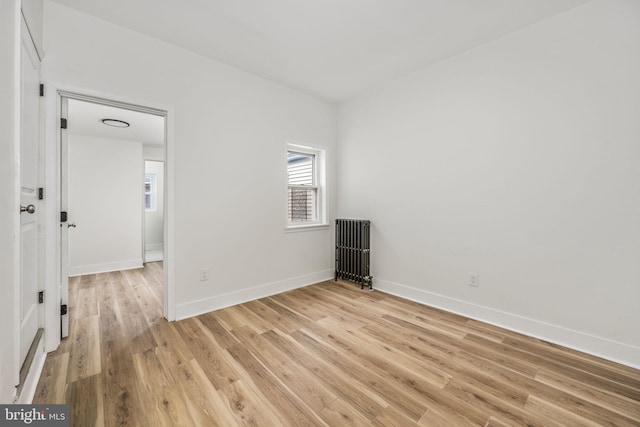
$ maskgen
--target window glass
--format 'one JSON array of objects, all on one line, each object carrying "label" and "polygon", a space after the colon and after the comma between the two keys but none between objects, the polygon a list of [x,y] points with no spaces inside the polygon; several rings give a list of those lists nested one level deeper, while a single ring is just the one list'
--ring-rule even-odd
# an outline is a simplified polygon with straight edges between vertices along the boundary
[{"label": "window glass", "polygon": [[314,164],[315,156],[310,154],[306,154],[289,151],[288,154],[288,162],[287,166],[288,174],[288,185],[314,185]]}]

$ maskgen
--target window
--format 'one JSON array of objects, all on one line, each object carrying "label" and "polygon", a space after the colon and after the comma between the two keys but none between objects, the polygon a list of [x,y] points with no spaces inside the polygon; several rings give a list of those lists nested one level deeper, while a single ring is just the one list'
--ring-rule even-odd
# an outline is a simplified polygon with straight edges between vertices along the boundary
[{"label": "window", "polygon": [[156,211],[156,174],[145,174],[145,186],[144,191],[145,191],[144,195],[145,199],[145,211]]},{"label": "window", "polygon": [[287,149],[287,209],[288,227],[293,228],[300,226],[325,225],[324,202],[324,151],[317,149],[292,144],[288,144]]}]

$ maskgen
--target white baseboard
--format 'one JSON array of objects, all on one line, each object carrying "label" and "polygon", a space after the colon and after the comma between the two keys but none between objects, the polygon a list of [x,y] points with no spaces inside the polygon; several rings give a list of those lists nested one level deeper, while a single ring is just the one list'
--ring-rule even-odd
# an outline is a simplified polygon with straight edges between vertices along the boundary
[{"label": "white baseboard", "polygon": [[457,314],[560,345],[635,368],[640,370],[640,348],[556,325],[483,306],[378,278],[374,283],[374,289]]},{"label": "white baseboard", "polygon": [[332,269],[291,278],[280,281],[268,283],[245,289],[187,303],[176,305],[176,319],[180,320],[235,305],[273,295],[320,282],[332,279],[335,275]]},{"label": "white baseboard", "polygon": [[89,265],[73,266],[69,266],[69,276],[71,277],[91,274],[95,274],[109,272],[141,268],[143,267],[143,263],[142,259],[136,259],[134,260],[130,260],[107,263]]},{"label": "white baseboard", "polygon": [[20,395],[16,397],[16,404],[31,404],[35,395],[38,383],[43,370],[47,354],[44,348],[44,339],[40,339],[35,355],[21,391]]}]

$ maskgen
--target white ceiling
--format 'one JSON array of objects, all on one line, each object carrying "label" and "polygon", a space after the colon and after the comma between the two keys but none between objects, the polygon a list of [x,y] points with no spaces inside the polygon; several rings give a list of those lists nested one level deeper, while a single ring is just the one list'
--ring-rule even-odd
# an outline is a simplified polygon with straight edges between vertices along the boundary
[{"label": "white ceiling", "polygon": [[584,3],[590,0],[108,0],[52,0],[59,3],[130,29],[146,34],[324,99],[336,102],[390,81]]},{"label": "white ceiling", "polygon": [[[68,102],[68,129],[69,134],[85,135],[112,139],[139,142],[147,146],[164,147],[164,117],[146,113],[71,99]],[[101,122],[105,118],[121,120],[131,124],[128,128],[109,127]]]}]

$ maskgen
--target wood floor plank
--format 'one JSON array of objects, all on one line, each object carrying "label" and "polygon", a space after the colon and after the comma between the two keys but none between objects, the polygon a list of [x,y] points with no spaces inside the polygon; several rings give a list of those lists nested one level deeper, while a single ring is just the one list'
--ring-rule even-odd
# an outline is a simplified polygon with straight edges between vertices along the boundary
[{"label": "wood floor plank", "polygon": [[226,349],[238,343],[238,341],[221,323],[216,317],[216,313],[208,313],[204,315],[198,316],[197,320],[207,329],[213,338],[222,348]]},{"label": "wood floor plank", "polygon": [[525,408],[532,413],[538,414],[538,416],[544,417],[549,425],[568,426],[577,426],[592,427],[601,426],[599,424],[562,409],[552,403],[538,397],[532,395],[529,398]]},{"label": "wood floor plank", "polygon": [[496,342],[502,342],[508,335],[501,331],[497,332],[494,328],[488,328],[484,326],[487,325],[480,322],[470,320],[464,323],[464,328],[469,334],[473,334],[481,336],[487,339],[492,340]]},{"label": "wood floor plank", "polygon": [[376,416],[376,417],[371,423],[372,426],[381,427],[398,427],[415,426],[419,426],[420,424],[409,418],[403,413],[398,409],[393,406],[389,406]]},{"label": "wood floor plank", "polygon": [[382,307],[385,307],[387,311],[393,311],[395,316],[422,327],[428,329],[459,339],[463,338],[468,332],[461,326],[441,321],[438,319],[431,318],[427,315],[410,311],[394,301],[386,301],[384,300],[377,303]]},{"label": "wood floor plank", "polygon": [[[384,309],[380,308],[374,303],[368,303],[368,310],[362,310],[362,301],[364,301],[362,296],[354,298],[342,293],[331,292],[331,288],[319,287],[307,287],[308,291],[316,298],[320,299],[326,303],[340,309],[340,311],[350,315],[354,318],[367,324],[378,322],[380,317],[387,313]],[[366,295],[372,294],[369,291]],[[380,301],[376,299],[375,302]]]},{"label": "wood floor plank", "polygon": [[302,316],[304,316],[311,320],[316,321],[325,317],[326,315],[322,308],[317,305],[313,299],[304,293],[303,289],[296,289],[298,290],[291,291],[271,297],[271,298],[286,307],[290,310]]},{"label": "wood floor plank", "polygon": [[222,399],[205,373],[196,360],[192,360],[174,367],[174,375],[181,390],[189,415],[196,426],[217,426],[224,427],[236,425],[238,424],[232,413],[231,409]]},{"label": "wood floor plank", "polygon": [[[623,384],[627,387],[640,391],[640,378],[637,378],[627,372],[619,371],[617,364],[609,363],[603,364],[603,361],[594,357],[587,358],[586,355],[578,354],[568,349],[561,349],[548,343],[530,338],[526,339],[509,337],[504,340],[502,344],[524,352],[530,353],[554,363],[554,365],[561,370],[566,366],[582,371],[590,375],[604,378],[612,382]],[[575,355],[570,359],[566,358],[570,354]],[[567,360],[571,360],[570,365]]]},{"label": "wood floor plank", "polygon": [[354,299],[359,298],[372,302],[375,302],[393,297],[391,295],[365,289],[364,290],[350,282],[339,279],[336,281],[332,280],[319,283],[316,286],[332,291],[337,290],[348,298]]},{"label": "wood floor plank", "polygon": [[290,309],[273,297],[269,297],[259,300],[264,304],[276,312],[282,317],[287,319],[289,321],[293,322],[294,325],[297,325],[290,330],[286,328],[285,329],[277,328],[288,333],[293,332],[301,327],[308,326],[313,322],[307,317],[299,314]]},{"label": "wood floor plank", "polygon": [[95,375],[101,373],[101,359],[99,335],[99,316],[94,315],[74,320],[72,327],[74,336],[73,342],[69,354],[69,382],[73,382],[79,379]]},{"label": "wood floor plank", "polygon": [[541,369],[536,375],[535,380],[552,388],[577,397],[611,411],[625,416],[631,419],[640,419],[640,408],[635,401],[618,395],[612,394],[597,388],[573,381],[558,374]]},{"label": "wood floor plank", "polygon": [[471,360],[464,357],[468,353],[460,352],[450,362],[452,369],[460,374],[455,376],[456,379],[486,392],[504,402],[520,408],[524,406],[529,395],[531,388],[527,386],[535,381],[519,373],[508,370],[501,367],[495,370],[488,369],[487,364],[472,358]]},{"label": "wood floor plank", "polygon": [[[106,426],[131,426],[140,425],[136,418],[143,408],[143,394],[141,385],[136,382],[136,376],[133,361],[133,356],[123,340],[105,342],[101,347],[102,351],[103,369],[102,375],[104,395],[104,413]],[[73,406],[79,403],[74,400],[69,400],[66,402]]]},{"label": "wood floor plank", "polygon": [[[337,367],[343,372],[347,373],[349,377],[354,378],[390,403],[398,408],[410,418],[416,421],[423,415],[427,408],[426,404],[413,394],[410,388],[404,389],[396,383],[407,381],[403,378],[399,378],[374,370],[355,359],[351,358],[342,350],[324,341],[321,336],[311,331],[304,329],[292,334],[293,338],[309,350],[317,353]],[[424,393],[424,389],[428,385],[422,385],[419,392]],[[433,387],[432,392],[437,388]]]},{"label": "wood floor plank", "polygon": [[367,322],[360,313],[356,314],[349,313],[348,311],[343,309],[342,305],[337,305],[335,300],[326,297],[327,292],[322,292],[322,290],[311,287],[306,287],[304,290],[305,294],[314,300],[316,305],[322,309],[322,311],[325,315],[325,317],[318,320],[319,321],[325,320],[329,318],[333,319],[338,322],[348,324],[355,328],[359,328],[365,326]]},{"label": "wood floor plank", "polygon": [[524,425],[532,427],[560,427],[560,425],[550,420],[539,417],[534,413],[530,413],[524,410],[524,405],[515,405],[481,389],[461,380],[454,379],[445,387],[445,391],[458,398],[482,413],[487,414],[480,419],[482,426],[488,421],[491,415],[496,415],[514,425]]},{"label": "wood floor plank", "polygon": [[286,385],[294,394],[300,398],[312,409],[318,414],[325,408],[329,407],[331,403],[337,399],[337,395],[325,386],[320,381],[313,381],[310,377],[301,367],[289,360],[285,353],[275,346],[261,335],[257,334],[247,328],[235,332],[245,345],[263,365],[273,373],[276,377],[286,379]]},{"label": "wood floor plank", "polygon": [[273,406],[269,403],[269,399],[261,393],[250,380],[247,385],[243,379],[242,379],[229,385],[218,391],[218,395],[223,401],[225,406],[231,409],[231,413],[235,421],[236,425],[257,427],[266,426],[278,426],[289,425],[280,420],[279,415]]},{"label": "wood floor plank", "polygon": [[241,323],[234,327],[233,331],[239,328],[249,328],[253,329],[256,333],[260,333],[265,332],[271,329],[271,328],[267,321],[263,319],[256,313],[254,313],[243,304],[227,308],[225,311],[233,313],[236,318],[241,319]]},{"label": "wood floor plank", "polygon": [[75,319],[80,319],[99,315],[98,304],[97,291],[96,287],[86,287],[77,290],[77,294],[75,315]]},{"label": "wood floor plank", "polygon": [[162,357],[157,354],[162,350],[160,348],[139,353],[132,354],[133,365],[136,377],[136,381],[140,386],[142,393],[147,394],[152,394],[157,390],[169,386],[173,386],[176,382],[172,374],[172,366],[167,366]]},{"label": "wood floor plank", "polygon": [[173,386],[167,386],[156,390],[150,394],[142,401],[146,403],[147,410],[143,411],[139,418],[143,421],[142,425],[174,427],[176,426],[185,427],[199,427],[192,418],[185,403],[180,389]]},{"label": "wood floor plank", "polygon": [[[239,316],[235,310],[231,309],[223,309],[217,311],[213,313],[218,322],[228,331],[232,331],[236,328],[246,326],[246,321],[243,317]],[[202,316],[208,316],[206,314]]]},{"label": "wood floor plank", "polygon": [[148,284],[147,280],[140,270],[136,269],[131,271],[128,275],[125,276],[126,279],[132,294],[135,298],[145,319],[148,324],[152,324],[163,318],[162,309],[162,301]]},{"label": "wood floor plank", "polygon": [[[238,375],[234,370],[234,368],[225,356],[224,348],[220,346],[211,334],[198,319],[187,319],[175,324],[193,356],[215,389],[220,389],[239,379]],[[180,364],[185,363],[182,360]]]},{"label": "wood floor plank", "polygon": [[385,298],[380,298],[379,302],[383,302],[387,304],[393,304],[408,310],[418,316],[428,317],[430,319],[454,326],[465,326],[469,319],[463,316],[433,307],[427,306],[418,302],[402,298],[394,295],[382,294]]},{"label": "wood floor plank", "polygon": [[492,362],[483,360],[479,360],[470,354],[460,353],[457,358],[464,360],[470,365],[475,366],[497,380],[525,390],[530,398],[533,395],[543,396],[554,403],[555,405],[568,411],[592,420],[598,420],[604,425],[628,425],[630,419],[622,413],[611,411],[603,405],[586,400],[575,394],[567,393],[561,389],[551,387],[541,382],[505,369],[501,366]]},{"label": "wood floor plank", "polygon": [[162,317],[163,263],[149,263],[142,269],[83,276],[70,279],[70,336],[47,358],[33,403],[70,403],[73,426],[340,426],[344,425],[480,427],[531,426],[640,426],[640,371],[464,317],[376,291],[363,290],[346,282],[324,282],[176,322],[168,322]]},{"label": "wood floor plank", "polygon": [[108,281],[103,286],[96,290],[96,297],[98,302],[100,319],[100,338],[102,342],[118,339],[123,339],[124,337],[122,316],[118,305],[117,298],[114,292],[113,287]]},{"label": "wood floor plank", "polygon": [[73,425],[80,425],[90,427],[102,427],[105,425],[103,404],[103,394],[101,377],[100,374],[81,378],[69,384],[65,401],[72,401],[77,403],[70,407],[70,420]]},{"label": "wood floor plank", "polygon": [[510,424],[507,423],[500,420],[499,418],[492,416],[487,422],[484,427],[510,427]]},{"label": "wood floor plank", "polygon": [[[342,322],[338,322],[332,316],[316,322],[329,331],[332,335],[341,337],[345,341],[350,341],[353,346],[355,355],[362,360],[379,367],[383,371],[390,373],[396,372],[397,376],[402,377],[401,372],[405,371],[409,374],[404,381],[415,381],[416,379],[430,382],[434,386],[442,388],[449,382],[451,376],[439,368],[416,359],[409,354],[395,348],[398,344],[398,340],[394,340],[382,342],[365,333],[359,328],[350,328]],[[413,375],[414,379],[408,378]]]},{"label": "wood floor plank", "polygon": [[148,326],[145,332],[153,337],[154,347],[158,347],[164,351],[164,355],[171,359],[171,364],[175,365],[183,363],[194,358],[190,348],[186,344],[176,324],[170,324],[163,320]]},{"label": "wood floor plank", "polygon": [[279,418],[287,421],[293,425],[322,426],[328,425],[303,402],[293,393],[272,373],[251,354],[245,346],[237,345],[227,350],[246,371],[252,373],[252,379],[256,385],[264,395],[268,396],[272,404],[280,414]]},{"label": "wood floor plank", "polygon": [[640,402],[640,390],[635,388],[635,382],[630,381],[629,383],[614,381],[596,374],[573,367],[571,363],[561,363],[551,359],[527,351],[523,351],[510,345],[491,342],[481,337],[468,335],[464,339],[494,350],[510,356],[515,359],[521,359],[538,367],[560,372],[564,375],[582,383],[589,384],[635,400]]},{"label": "wood floor plank", "polygon": [[419,360],[428,361],[429,366],[438,367],[446,371],[449,366],[448,361],[456,355],[457,351],[456,349],[437,339],[429,339],[423,335],[418,334],[413,331],[396,327],[392,324],[382,321],[376,324],[370,324],[362,328],[362,332],[367,334],[381,342],[388,343],[396,343],[394,347],[398,350]]},{"label": "wood floor plank", "polygon": [[419,421],[417,425],[423,427],[476,427],[480,425],[466,418],[461,414],[446,412],[432,407],[429,411],[427,411]]},{"label": "wood floor plank", "polygon": [[370,426],[371,422],[365,417],[348,404],[347,404],[341,399],[336,399],[327,406],[322,408],[319,413],[322,418],[331,426],[352,426],[359,427]]},{"label": "wood floor plank", "polygon": [[45,363],[38,386],[35,393],[34,401],[42,401],[42,399],[48,399],[48,403],[55,404],[65,403],[66,399],[65,395],[67,386],[67,372],[69,365],[69,352],[56,352],[47,356],[47,363]]},{"label": "wood floor plank", "polygon": [[371,390],[365,387],[360,382],[352,380],[337,367],[325,359],[321,355],[308,352],[305,347],[289,335],[282,334],[277,331],[272,331],[263,335],[263,336],[277,346],[288,355],[290,359],[306,370],[308,375],[322,383],[363,415],[369,419],[373,419],[385,408],[389,406],[388,402]]},{"label": "wood floor plank", "polygon": [[273,329],[277,329],[288,332],[293,332],[299,328],[299,323],[283,315],[265,303],[261,300],[256,300],[242,305],[247,309],[247,310],[256,314],[265,325],[265,332]]}]

